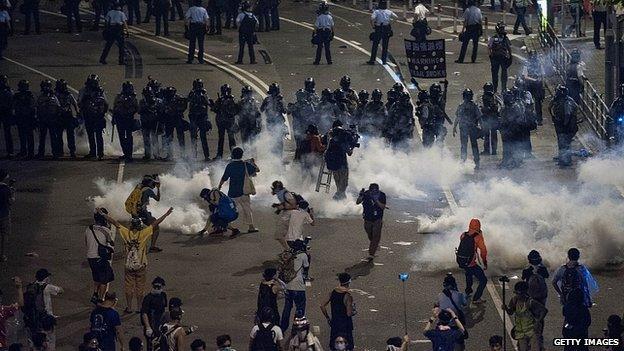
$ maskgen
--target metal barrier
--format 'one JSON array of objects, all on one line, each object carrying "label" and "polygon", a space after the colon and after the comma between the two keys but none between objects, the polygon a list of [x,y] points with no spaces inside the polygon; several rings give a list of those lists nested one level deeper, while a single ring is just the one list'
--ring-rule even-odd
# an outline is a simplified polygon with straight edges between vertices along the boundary
[{"label": "metal barrier", "polygon": [[[607,124],[609,120],[609,108],[589,80],[582,80],[583,87],[581,95],[581,107],[588,123],[601,139],[608,140]],[[540,16],[539,31],[540,42],[542,47],[549,48],[549,55],[553,65],[554,70],[561,80],[562,84],[565,84],[567,67],[570,60],[570,55],[568,51],[560,41],[554,29]]]}]

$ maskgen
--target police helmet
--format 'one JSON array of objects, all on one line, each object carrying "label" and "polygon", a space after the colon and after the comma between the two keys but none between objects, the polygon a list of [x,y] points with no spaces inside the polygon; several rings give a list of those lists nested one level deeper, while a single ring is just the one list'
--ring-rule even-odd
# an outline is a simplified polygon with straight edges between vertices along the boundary
[{"label": "police helmet", "polygon": [[176,95],[177,91],[175,87],[171,86],[165,88],[163,93],[165,97],[170,99],[174,97]]},{"label": "police helmet", "polygon": [[308,77],[304,82],[304,87],[305,91],[312,92],[315,90],[315,81],[313,77]]},{"label": "police helmet", "polygon": [[30,86],[30,82],[27,80],[20,80],[18,84],[18,90],[22,92],[28,91]]},{"label": "police helmet", "polygon": [[438,83],[434,83],[430,86],[429,91],[430,96],[440,96],[442,92],[442,89],[440,84]]},{"label": "police helmet", "polygon": [[280,94],[280,85],[276,82],[274,82],[269,85],[268,94],[274,96],[276,96]]},{"label": "police helmet", "polygon": [[203,89],[204,83],[203,85],[203,80],[200,78],[198,78],[194,80],[193,83],[192,88],[193,86],[193,90]]},{"label": "police helmet", "polygon": [[317,126],[313,124],[309,124],[306,130],[306,133],[314,135],[319,135],[319,131]]},{"label": "police helmet", "polygon": [[383,95],[380,89],[374,89],[371,94],[371,96],[372,100],[378,102],[382,100]]},{"label": "police helmet", "polygon": [[85,83],[85,85],[87,85],[91,87],[95,87],[99,86],[99,76],[96,74],[93,74],[89,75]]},{"label": "police helmet", "polygon": [[515,101],[515,97],[514,92],[510,89],[506,89],[503,93],[503,101],[505,105],[510,105]]},{"label": "police helmet", "polygon": [[462,99],[471,101],[473,99],[474,95],[473,91],[471,89],[467,88],[463,90],[462,97],[464,98]]},{"label": "police helmet", "polygon": [[41,91],[51,91],[53,86],[52,82],[48,79],[44,79],[46,80],[41,81],[40,85]]},{"label": "police helmet", "polygon": [[146,98],[153,98],[155,95],[154,91],[150,86],[146,86],[142,91],[142,95]]},{"label": "police helmet", "polygon": [[318,12],[320,13],[324,13],[328,11],[329,11],[329,7],[326,1],[322,1],[319,5]]},{"label": "police helmet", "polygon": [[251,7],[250,3],[247,1],[243,1],[240,6],[241,6],[241,10],[244,11],[249,11]]},{"label": "police helmet", "polygon": [[224,96],[231,95],[231,87],[227,84],[225,84],[220,87],[221,96],[222,95]]},{"label": "police helmet", "polygon": [[514,87],[515,87],[519,90],[524,90],[525,86],[525,82],[523,78],[521,77],[517,77],[514,83]]},{"label": "police helmet", "polygon": [[0,78],[0,85],[5,86],[9,85],[8,84],[8,77],[5,75],[1,75]]},{"label": "police helmet", "polygon": [[204,199],[208,199],[209,195],[211,191],[211,190],[207,188],[203,188],[200,193],[200,197]]},{"label": "police helmet", "polygon": [[404,86],[400,83],[395,83],[392,88],[392,90],[396,91],[397,92],[403,92],[404,88]]},{"label": "police helmet", "polygon": [[406,103],[410,101],[410,94],[407,92],[402,92],[399,97],[399,100],[404,103]]},{"label": "police helmet", "polygon": [[326,88],[322,90],[321,94],[321,98],[327,100],[331,100],[332,96],[332,91],[328,88]]},{"label": "police helmet", "polygon": [[306,97],[306,94],[304,90],[302,89],[300,89],[296,91],[295,96],[297,101],[300,102],[304,101]]},{"label": "police helmet", "polygon": [[147,86],[149,86],[155,92],[161,89],[161,84],[158,80],[150,78],[147,84]]},{"label": "police helmet", "polygon": [[430,96],[427,90],[420,90],[418,94],[418,100],[421,101],[428,101]]},{"label": "police helmet", "polygon": [[358,98],[361,102],[362,101],[368,100],[370,95],[369,95],[368,91],[363,89],[358,94]]},{"label": "police helmet", "polygon": [[63,79],[60,79],[55,82],[55,89],[60,92],[65,92],[68,90],[68,86],[67,81]]},{"label": "police helmet", "polygon": [[574,48],[570,53],[571,59],[570,57],[570,62],[575,63],[579,62],[581,58],[581,52],[578,48]]},{"label": "police helmet", "polygon": [[567,96],[568,94],[568,88],[564,85],[560,84],[556,89],[556,95],[559,96]]},{"label": "police helmet", "polygon": [[341,101],[345,99],[345,94],[343,90],[341,89],[335,89],[333,93],[333,96],[336,101]]},{"label": "police helmet", "polygon": [[248,96],[246,95],[251,95],[253,92],[252,88],[249,86],[243,86],[241,90],[241,97]]},{"label": "police helmet", "polygon": [[340,86],[345,90],[349,89],[351,82],[351,80],[349,76],[348,75],[344,75],[341,79],[340,82]]},{"label": "police helmet", "polygon": [[488,82],[483,85],[483,89],[484,93],[494,93],[494,87],[492,83]]},{"label": "police helmet", "polygon": [[495,32],[500,35],[502,35],[506,34],[505,25],[502,21],[498,21],[495,27]]},{"label": "police helmet", "polygon": [[133,84],[131,81],[127,81],[122,84],[122,93],[129,95],[130,94],[134,94],[135,92]]}]

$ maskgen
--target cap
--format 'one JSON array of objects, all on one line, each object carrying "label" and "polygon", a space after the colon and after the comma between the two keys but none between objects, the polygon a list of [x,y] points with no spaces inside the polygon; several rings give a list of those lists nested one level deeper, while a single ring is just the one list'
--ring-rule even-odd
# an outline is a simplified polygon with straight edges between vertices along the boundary
[{"label": "cap", "polygon": [[157,277],[156,276],[152,282],[152,285],[159,284],[164,286],[165,285],[166,285],[165,281],[162,277],[158,276]]},{"label": "cap", "polygon": [[52,275],[47,269],[43,268],[41,269],[39,269],[36,273],[36,278],[38,281],[42,281],[48,277]]},{"label": "cap", "polygon": [[174,297],[169,300],[169,307],[181,307],[183,304],[181,299],[177,297]]}]

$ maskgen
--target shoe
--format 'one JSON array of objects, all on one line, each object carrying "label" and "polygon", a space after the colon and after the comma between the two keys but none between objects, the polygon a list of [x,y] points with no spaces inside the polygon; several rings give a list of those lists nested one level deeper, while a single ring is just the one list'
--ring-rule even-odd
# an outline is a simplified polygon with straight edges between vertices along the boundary
[{"label": "shoe", "polygon": [[188,60],[187,59],[186,64],[193,64],[193,61],[192,60]]},{"label": "shoe", "polygon": [[206,61],[202,60],[200,60],[199,59],[198,64],[206,64]]},{"label": "shoe", "polygon": [[97,159],[98,161],[102,161],[104,157],[102,156],[98,156]]},{"label": "shoe", "polygon": [[313,61],[313,65],[319,65],[319,62],[315,61],[314,63]]},{"label": "shoe", "polygon": [[515,30],[511,33],[515,35],[520,35],[520,32],[517,30]]},{"label": "shoe", "polygon": [[328,60],[327,65],[332,65],[333,63],[333,61],[329,61]]},{"label": "shoe", "polygon": [[226,231],[225,229],[217,228],[215,229],[208,234],[209,236],[214,235],[218,235],[222,234]]},{"label": "shoe", "polygon": [[382,61],[382,65],[387,65],[387,61]]},{"label": "shoe", "polygon": [[162,252],[162,249],[158,247],[154,246],[153,246],[149,248],[149,252],[154,253]]},{"label": "shoe", "polygon": [[599,50],[603,50],[604,48],[599,45],[600,46],[596,46],[596,49]]},{"label": "shoe", "polygon": [[374,260],[374,256],[373,255],[369,255],[365,260],[368,262],[372,262]]},{"label": "shoe", "polygon": [[375,65],[375,61],[367,61],[366,64],[371,65]]},{"label": "shoe", "polygon": [[476,304],[477,305],[485,303],[486,301],[482,299],[478,299],[476,300],[472,300],[472,304]]},{"label": "shoe", "polygon": [[89,154],[86,155],[82,158],[85,159],[90,159],[95,158],[95,155]]},{"label": "shoe", "polygon": [[257,64],[257,61],[251,61],[250,64]]},{"label": "shoe", "polygon": [[244,63],[241,61],[237,61],[233,64],[238,64],[239,65]]},{"label": "shoe", "polygon": [[145,161],[147,161],[151,160],[151,156],[146,155],[141,158]]},{"label": "shoe", "polygon": [[216,156],[211,160],[218,160],[222,159],[222,155],[218,155]]},{"label": "shoe", "polygon": [[105,65],[108,63],[104,60],[100,59],[99,62],[101,64]]},{"label": "shoe", "polygon": [[459,60],[455,60],[454,62],[460,64],[464,63],[464,62]]},{"label": "shoe", "polygon": [[246,232],[249,233],[256,233],[260,231],[256,228],[251,228]]},{"label": "shoe", "polygon": [[232,234],[231,232],[230,238],[233,238],[241,234],[240,230],[238,229],[232,229]]}]

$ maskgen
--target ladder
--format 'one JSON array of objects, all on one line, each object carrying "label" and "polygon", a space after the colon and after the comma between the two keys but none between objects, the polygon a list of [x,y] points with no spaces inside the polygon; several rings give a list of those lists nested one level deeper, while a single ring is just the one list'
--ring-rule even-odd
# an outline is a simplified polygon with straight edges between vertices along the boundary
[{"label": "ladder", "polygon": [[319,173],[317,178],[317,182],[315,192],[319,192],[321,187],[324,187],[326,193],[329,193],[330,191],[332,175],[332,172],[326,169],[325,165],[326,166],[324,158],[323,158],[320,166]]}]

